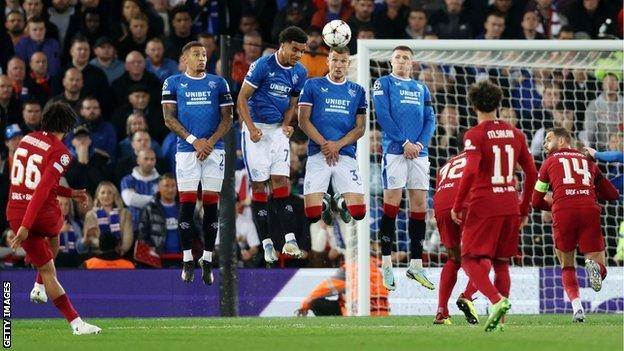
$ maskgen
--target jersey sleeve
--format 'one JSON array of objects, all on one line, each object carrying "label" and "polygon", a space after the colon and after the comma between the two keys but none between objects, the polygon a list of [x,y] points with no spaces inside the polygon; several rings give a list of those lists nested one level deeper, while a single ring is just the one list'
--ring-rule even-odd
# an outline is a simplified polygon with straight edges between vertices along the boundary
[{"label": "jersey sleeve", "polygon": [[312,80],[308,80],[303,87],[303,89],[299,98],[298,105],[307,105],[312,106],[314,103],[314,97],[313,92],[314,94],[313,82]]},{"label": "jersey sleeve", "polygon": [[365,114],[367,109],[368,105],[366,97],[366,94],[363,88],[359,85],[358,84],[359,97],[357,101],[357,107],[356,114],[358,115]]},{"label": "jersey sleeve", "polygon": [[524,180],[522,198],[520,205],[520,211],[522,216],[527,216],[531,200],[532,189],[535,187],[538,174],[534,161],[528,147],[525,136],[520,130],[516,129],[515,131],[516,135],[520,142],[521,150],[518,158],[518,162],[522,168],[524,175]]},{"label": "jersey sleeve", "polygon": [[387,80],[379,79],[374,83],[373,90],[373,101],[377,117],[377,122],[379,123],[384,134],[392,140],[400,144],[404,144],[408,140],[401,129],[397,126],[390,113],[390,92],[388,87]]},{"label": "jersey sleeve", "polygon": [[482,155],[481,151],[482,140],[471,131],[466,132],[464,140],[464,150],[466,154],[466,166],[464,169],[462,177],[458,188],[456,197],[454,202],[453,209],[456,212],[460,212],[463,207],[478,171]]},{"label": "jersey sleeve", "polygon": [[34,192],[31,200],[28,205],[21,224],[25,228],[30,229],[39,211],[47,198],[49,193],[59,182],[61,176],[65,173],[71,162],[71,159],[67,150],[55,150],[50,153],[50,159],[44,169],[41,179]]},{"label": "jersey sleeve", "polygon": [[168,77],[164,82],[162,88],[162,97],[161,102],[162,104],[167,103],[171,103],[176,104],[177,102],[177,98],[176,85],[174,81],[176,77]]},{"label": "jersey sleeve", "polygon": [[539,192],[545,193],[549,191],[550,187],[550,176],[548,170],[550,166],[552,158],[547,158],[542,164],[538,173],[538,177],[534,189]]},{"label": "jersey sleeve", "polygon": [[255,89],[257,89],[265,78],[267,71],[265,66],[260,58],[251,64],[247,73],[245,77],[244,82],[250,85]]},{"label": "jersey sleeve", "polygon": [[423,84],[424,92],[424,98],[423,121],[423,127],[421,133],[417,139],[417,143],[420,143],[422,148],[429,145],[431,139],[435,130],[436,126],[436,121],[435,112],[433,108],[430,91],[427,86]]},{"label": "jersey sleeve", "polygon": [[229,86],[226,80],[222,78],[218,81],[220,82],[219,91],[219,106],[223,107],[224,106],[232,106],[234,105],[232,97]]}]

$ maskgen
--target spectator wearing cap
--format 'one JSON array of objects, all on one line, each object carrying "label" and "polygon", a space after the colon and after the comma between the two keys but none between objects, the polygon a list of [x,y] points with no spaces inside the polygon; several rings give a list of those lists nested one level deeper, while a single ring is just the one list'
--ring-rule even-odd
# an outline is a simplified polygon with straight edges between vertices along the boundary
[{"label": "spectator wearing cap", "polygon": [[172,29],[169,35],[165,39],[166,55],[170,58],[176,60],[178,59],[181,53],[183,46],[189,42],[195,40],[195,36],[192,30],[192,18],[190,12],[185,6],[180,5],[173,8],[170,13],[172,24]]},{"label": "spectator wearing cap", "polygon": [[[14,154],[23,135],[23,132],[17,124],[12,124],[4,128],[2,134],[4,141],[3,145],[5,150],[0,150],[0,213],[6,213],[6,208],[9,195],[10,181],[10,173]],[[0,228],[7,228],[8,226],[5,214],[0,217]]]},{"label": "spectator wearing cap", "polygon": [[59,44],[56,39],[46,38],[46,26],[44,21],[40,16],[29,19],[27,27],[28,36],[21,38],[15,46],[15,52],[24,62],[28,61],[33,54],[38,51],[43,51],[48,59],[49,72],[53,75],[61,74],[61,66],[60,57],[61,53]]},{"label": "spectator wearing cap", "polygon": [[86,124],[82,124],[75,127],[71,134],[71,148],[73,156],[72,161],[65,176],[70,187],[81,189],[86,189],[93,196],[99,183],[104,180],[111,180],[111,174],[109,164],[110,158],[106,153],[98,149],[93,146],[89,128]]},{"label": "spectator wearing cap", "polygon": [[0,75],[0,127],[3,128],[9,124],[18,123],[20,114],[21,106],[20,102],[15,96],[13,92],[11,79],[5,75]]},{"label": "spectator wearing cap", "polygon": [[168,130],[162,121],[162,111],[151,100],[147,87],[139,83],[131,86],[125,103],[121,106],[113,113],[112,122],[115,127],[119,139],[131,135],[126,133],[126,129],[127,124],[126,120],[130,114],[139,114],[145,117],[150,134],[159,140],[162,140],[168,132]]},{"label": "spectator wearing cap", "polygon": [[126,72],[112,83],[112,88],[114,96],[114,103],[116,107],[123,104],[127,101],[130,87],[135,84],[139,83],[144,85],[148,90],[150,94],[150,100],[154,102],[156,101],[160,101],[161,89],[161,81],[153,74],[146,71],[145,60],[143,55],[137,51],[133,51],[126,56],[125,61],[125,66]]},{"label": "spectator wearing cap", "polygon": [[121,195],[123,202],[128,207],[131,212],[134,232],[138,231],[139,218],[141,210],[149,203],[158,190],[158,180],[160,176],[155,167],[157,158],[155,152],[149,148],[144,148],[138,152],[136,159],[138,165],[133,169],[131,173],[122,178],[120,185]]},{"label": "spectator wearing cap", "polygon": [[112,40],[108,37],[99,37],[95,43],[94,48],[95,57],[90,62],[90,64],[102,70],[106,75],[109,85],[112,85],[113,81],[122,76],[125,72],[125,68],[123,63],[115,57],[115,48]]},{"label": "spectator wearing cap", "polygon": [[83,89],[84,95],[91,95],[97,98],[107,117],[110,112],[110,103],[111,95],[107,78],[103,71],[95,66],[89,65],[90,49],[90,45],[85,36],[78,35],[73,38],[70,48],[71,61],[68,66],[77,68],[83,73]]},{"label": "spectator wearing cap", "polygon": [[179,73],[178,68],[178,63],[170,58],[164,56],[164,45],[163,40],[157,37],[149,40],[145,48],[146,59],[145,60],[147,71],[152,73],[159,78],[161,82],[170,76]]},{"label": "spectator wearing cap", "polygon": [[42,106],[53,96],[57,94],[61,83],[58,76],[51,76],[48,71],[48,65],[47,58],[43,52],[35,52],[31,57],[29,62],[30,72],[27,82],[29,96],[37,99]]},{"label": "spectator wearing cap", "polygon": [[138,13],[129,20],[129,32],[118,42],[118,52],[120,57],[125,57],[129,52],[134,51],[145,52],[147,41],[149,39],[148,34],[149,26],[147,16],[142,13]]},{"label": "spectator wearing cap", "polygon": [[[87,96],[82,99],[79,105],[79,124],[85,124],[89,129],[93,147],[108,155],[113,162],[115,160],[117,140],[115,129],[111,123],[102,119],[102,112],[98,100],[91,96]],[[65,143],[71,151],[73,136],[70,132],[66,139]]]},{"label": "spectator wearing cap", "polygon": [[24,102],[22,110],[22,120],[20,123],[21,128],[24,132],[24,134],[28,134],[32,132],[40,130],[41,126],[42,116],[42,107],[38,100],[34,99],[31,99]]},{"label": "spectator wearing cap", "polygon": [[340,19],[344,21],[348,21],[351,16],[354,12],[353,8],[350,4],[350,0],[325,0],[325,4],[319,7],[317,11],[313,15],[311,21],[311,26],[321,28],[327,23],[331,21],[336,19]]},{"label": "spectator wearing cap", "polygon": [[[151,148],[152,142],[152,138],[149,133],[150,132],[138,130],[131,135],[131,143],[132,153],[126,157],[119,159],[116,164],[114,175],[114,181],[118,184],[124,176],[132,173],[133,169],[138,165],[137,160],[139,152],[144,149]],[[161,173],[167,173],[170,169],[168,163],[157,155],[156,158],[156,169]]]},{"label": "spectator wearing cap", "polygon": [[308,43],[307,41],[308,50],[303,55],[300,62],[305,66],[308,71],[308,78],[321,77],[328,73],[328,51],[322,44],[322,39],[320,29],[315,27],[312,27],[307,30],[308,36]]},{"label": "spectator wearing cap", "polygon": [[76,68],[69,68],[65,73],[64,77],[62,81],[63,89],[62,93],[51,98],[50,101],[54,102],[57,101],[62,101],[72,106],[75,110],[78,108],[78,104],[83,94],[83,76],[81,71]]},{"label": "spectator wearing cap", "polygon": [[[297,26],[301,28],[305,28],[309,26],[309,22],[307,20],[307,9],[306,2],[302,1],[290,1],[286,7],[275,15],[272,26],[269,26],[271,35],[271,40],[274,44],[279,42],[279,33],[284,29],[290,26]],[[249,16],[254,17],[253,13],[246,15]]]},{"label": "spectator wearing cap", "polygon": [[[117,159],[123,159],[136,155],[132,145],[133,134],[140,131],[148,132],[148,126],[145,117],[141,114],[133,113],[128,116],[126,124],[126,132],[125,130],[126,137],[118,143]],[[155,151],[158,157],[162,156],[162,151],[161,147],[157,141],[151,140],[150,148]]]}]

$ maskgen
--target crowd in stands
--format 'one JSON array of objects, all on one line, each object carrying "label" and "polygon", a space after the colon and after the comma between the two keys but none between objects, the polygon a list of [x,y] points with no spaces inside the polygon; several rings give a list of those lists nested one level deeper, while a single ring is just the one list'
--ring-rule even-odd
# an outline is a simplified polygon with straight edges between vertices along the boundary
[{"label": "crowd in stands", "polygon": [[[278,33],[289,25],[298,25],[309,34],[308,51],[301,60],[312,78],[327,74],[326,51],[320,33],[325,22],[340,18],[350,25],[354,38],[349,45],[352,54],[356,54],[356,39],[543,39],[622,39],[622,2],[606,0],[161,0],[0,0],[0,161],[0,214],[5,212],[12,158],[21,137],[39,129],[43,107],[50,101],[63,101],[75,108],[80,120],[64,141],[74,157],[63,180],[72,188],[87,189],[91,201],[87,208],[75,206],[69,199],[59,198],[65,218],[57,267],[79,267],[89,258],[120,257],[135,261],[137,244],[144,244],[163,259],[164,266],[178,266],[181,256],[177,221],[178,201],[174,175],[176,138],[164,125],[160,101],[162,83],[168,76],[185,71],[180,56],[183,45],[197,39],[207,48],[207,73],[221,74],[221,60],[230,60],[231,89],[236,96],[251,63],[263,55],[275,53]],[[545,128],[564,126],[572,130],[580,141],[597,149],[622,151],[623,129],[622,71],[618,70],[602,74],[585,70],[522,70],[486,69],[468,66],[438,66],[416,63],[413,77],[427,83],[435,99],[438,127],[431,144],[432,177],[447,157],[458,153],[462,134],[474,122],[463,98],[467,86],[478,79],[491,79],[504,87],[507,99],[498,115],[526,132],[533,154],[539,161]],[[333,227],[320,223],[309,226],[303,214],[302,188],[308,139],[298,130],[291,140],[291,178],[295,210],[302,218],[297,238],[307,257],[304,261],[281,260],[280,265],[340,266],[339,257],[344,251],[344,227],[337,219]],[[236,176],[237,202],[237,237],[240,265],[247,267],[263,267],[262,253],[249,208],[251,194],[239,147]],[[546,215],[534,214],[534,228],[526,229],[527,247],[539,247],[548,235],[530,235],[545,232]],[[0,249],[0,266],[24,266],[23,257]],[[379,130],[371,128],[371,160],[378,164],[380,155]],[[231,35],[231,57],[220,57],[219,35]],[[379,169],[371,171],[371,194],[382,194]],[[0,248],[5,245],[9,227],[4,216],[0,216]],[[373,204],[370,210],[372,232],[376,231],[381,206]],[[406,259],[407,238],[398,239],[397,261]],[[622,164],[609,164],[608,177],[622,179]],[[201,251],[201,206],[197,206],[197,249]],[[430,238],[432,260],[438,260],[439,244]],[[523,252],[527,257],[552,255],[544,252]],[[609,218],[622,218],[617,207]],[[150,266],[150,262],[138,258],[136,264]],[[399,230],[406,225],[399,214]],[[432,219],[430,232],[435,234],[435,223]]]}]

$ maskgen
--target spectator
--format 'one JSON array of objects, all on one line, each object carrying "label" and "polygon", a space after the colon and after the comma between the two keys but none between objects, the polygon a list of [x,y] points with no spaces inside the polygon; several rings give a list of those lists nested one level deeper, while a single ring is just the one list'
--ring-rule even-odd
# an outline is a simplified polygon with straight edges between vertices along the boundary
[{"label": "spectator", "polygon": [[311,26],[321,28],[327,23],[331,21],[336,19],[340,19],[346,22],[350,18],[354,11],[350,4],[350,1],[346,0],[325,0],[325,4],[323,6],[319,7],[312,17],[311,22]]},{"label": "spectator", "polygon": [[[78,13],[80,25],[80,29],[78,33],[86,38],[92,48],[94,47],[98,39],[107,35],[108,30],[105,13],[101,12],[94,8],[87,8],[86,10]],[[68,55],[69,52],[68,48],[73,37],[69,36],[66,39],[65,51]]]},{"label": "spectator", "polygon": [[145,60],[142,54],[134,50],[125,57],[125,66],[126,72],[120,77],[113,82],[112,87],[115,105],[119,106],[123,104],[127,101],[130,87],[135,84],[140,83],[147,87],[150,94],[150,101],[160,101],[161,87],[160,80],[153,74],[145,70]]},{"label": "spectator", "polygon": [[476,39],[485,39],[489,40],[496,39],[501,39],[501,37],[505,27],[505,19],[504,15],[497,12],[493,12],[488,15],[484,24],[485,32],[477,36]]},{"label": "spectator", "polygon": [[115,57],[115,48],[112,41],[109,37],[101,37],[95,42],[94,49],[95,57],[88,63],[102,70],[106,75],[108,84],[112,85],[113,81],[122,76],[125,72],[125,68],[123,63]]},{"label": "spectator", "polygon": [[9,196],[11,164],[17,147],[23,136],[23,133],[17,124],[12,124],[2,129],[3,148],[0,148],[0,210],[3,215],[0,218],[0,228],[4,229],[8,227],[8,223],[5,214]]},{"label": "spectator", "polygon": [[244,35],[248,34],[252,32],[257,32],[259,29],[259,25],[256,19],[253,14],[249,13],[247,14],[243,14],[240,19],[237,32],[235,38],[242,41]]},{"label": "spectator", "polygon": [[[279,43],[279,33],[286,28],[290,26],[298,26],[301,28],[306,28],[308,24],[306,13],[307,5],[305,1],[295,1],[290,1],[283,11],[278,12],[273,21],[273,24],[266,28],[259,28],[265,31],[268,29],[271,35],[269,39],[274,43]],[[267,38],[263,36],[264,40],[267,41]]]},{"label": "spectator", "polygon": [[195,39],[195,37],[192,31],[192,19],[190,13],[186,7],[182,6],[177,6],[171,10],[170,15],[172,19],[172,25],[173,29],[170,34],[165,40],[165,48],[168,57],[175,60],[180,56],[183,46],[189,42]]},{"label": "spectator", "polygon": [[499,111],[499,119],[506,122],[512,126],[514,127],[518,127],[518,122],[515,110],[512,107],[508,106],[506,107],[501,107]]},{"label": "spectator", "polygon": [[149,40],[145,48],[146,60],[146,70],[152,73],[159,78],[161,82],[170,76],[179,73],[178,68],[178,63],[170,58],[164,57],[164,45],[162,39],[156,37]]},{"label": "spectator", "polygon": [[60,83],[58,76],[51,76],[48,71],[48,65],[47,58],[43,52],[35,52],[31,57],[29,67],[30,65],[30,72],[29,79],[27,79],[28,90],[29,96],[37,99],[42,106],[46,104],[49,99],[56,94]]},{"label": "spectator", "polygon": [[178,218],[179,202],[177,196],[176,182],[174,176],[169,173],[161,175],[158,181],[158,190],[140,213],[137,238],[144,241],[159,254],[178,254],[182,251],[179,231],[178,226]]},{"label": "spectator", "polygon": [[[618,35],[616,25],[605,25],[607,19],[611,20],[612,24],[617,13],[617,8],[618,4],[614,4],[615,2],[596,0],[575,0],[568,12],[569,23],[575,33],[582,32],[594,39],[598,39],[607,35]],[[601,37],[600,28],[605,24],[604,31]],[[621,7],[621,3],[618,5]]]},{"label": "spectator", "polygon": [[[243,51],[233,55],[231,66],[231,79],[238,84],[232,86],[232,91],[238,91],[243,82],[251,64],[261,56],[262,52],[262,39],[259,33],[253,32],[245,35],[243,43]],[[216,64],[219,65],[220,61]]]},{"label": "spectator", "polygon": [[[90,136],[92,141],[93,147],[108,155],[112,162],[114,161],[117,139],[115,130],[112,124],[102,119],[102,113],[99,102],[92,96],[87,96],[82,99],[80,104],[78,124],[83,124],[87,126],[90,132]],[[65,140],[66,145],[71,149],[73,137],[72,133],[69,133]]]},{"label": "spectator", "polygon": [[103,108],[107,117],[110,109],[110,90],[107,78],[103,71],[97,67],[89,64],[90,51],[90,47],[89,43],[85,37],[76,35],[72,40],[70,47],[71,62],[67,66],[77,68],[82,72],[83,78],[83,91],[84,95],[91,95],[95,97]]},{"label": "spectator", "polygon": [[[141,114],[135,113],[131,113],[128,117],[126,123],[126,128],[125,135],[127,135],[123,140],[119,142],[118,147],[117,159],[124,159],[129,157],[134,156],[134,151],[132,145],[132,138],[135,133],[139,131],[148,131],[148,126],[145,117]],[[154,150],[157,155],[160,156],[162,152],[161,148],[157,141],[151,139],[151,145],[148,146],[153,150]]]},{"label": "spectator", "polygon": [[562,26],[566,25],[568,22],[567,18],[562,14],[552,0],[534,0],[527,5],[527,10],[533,10],[538,17],[538,23],[537,32],[543,35],[545,38],[550,39],[556,38]]},{"label": "spectator", "polygon": [[[219,59],[219,49],[216,40],[216,38],[212,35],[204,33],[200,33],[197,37],[199,42],[205,47],[207,56],[206,69],[206,73],[211,74],[215,74],[216,70],[216,64]],[[176,72],[180,72],[178,71],[176,65]]]},{"label": "spectator", "polygon": [[118,44],[118,52],[120,57],[125,57],[132,51],[146,52],[145,51],[148,38],[148,20],[146,15],[142,13],[138,13],[129,20],[129,33],[123,37]]},{"label": "spectator", "polygon": [[7,33],[12,43],[13,48],[20,39],[26,36],[25,32],[26,22],[25,17],[23,13],[19,11],[12,10],[6,15],[6,19],[4,25]]},{"label": "spectator", "polygon": [[409,7],[402,5],[401,0],[385,0],[385,6],[382,11],[375,15],[373,22],[376,37],[383,39],[403,38],[405,32],[405,28],[407,24],[407,19],[410,11]]},{"label": "spectator", "polygon": [[1,72],[6,72],[7,64],[8,60],[15,54],[14,45],[23,37],[24,25],[24,16],[19,12],[10,11],[7,15],[4,25],[4,30],[0,29],[0,68]]},{"label": "spectator", "polygon": [[20,57],[14,57],[9,60],[7,67],[7,74],[12,82],[13,96],[17,97],[20,102],[21,103],[27,99],[29,94],[28,88],[25,84],[26,72],[26,67],[25,63]]},{"label": "spectator", "polygon": [[134,263],[121,257],[118,251],[119,241],[118,237],[116,235],[108,234],[103,234],[99,240],[100,248],[102,253],[85,261],[84,264],[85,268],[90,270],[95,269],[135,269]]},{"label": "spectator", "polygon": [[61,49],[63,52],[64,43],[66,42],[68,33],[76,33],[80,28],[80,24],[77,20],[71,21],[75,12],[75,9],[70,0],[52,0],[52,5],[47,10],[49,22],[55,25],[58,30],[58,38]]},{"label": "spectator", "polygon": [[[351,29],[353,38],[357,38],[359,30],[362,25],[367,25],[372,26],[373,22],[373,16],[375,8],[374,0],[356,0],[354,6],[354,12],[351,16],[347,22]],[[349,48],[352,53],[355,45],[356,47],[356,40],[351,40],[349,44]]]},{"label": "spectator", "polygon": [[[152,144],[152,139],[150,135],[147,131],[136,131],[132,136],[131,143],[133,154],[119,160],[116,164],[114,181],[119,183],[123,177],[133,172],[134,168],[138,166],[137,159],[138,155],[141,150],[149,148]],[[168,165],[165,161],[157,157],[156,162],[156,169],[161,173],[165,173],[169,170]]]},{"label": "spectator", "polygon": [[606,149],[608,141],[608,136],[613,133],[617,133],[622,123],[622,115],[624,112],[622,96],[620,94],[618,76],[607,72],[602,81],[602,92],[596,99],[589,102],[585,114],[584,127],[590,146],[600,149]]},{"label": "spectator", "polygon": [[487,13],[497,12],[505,16],[505,29],[502,35],[502,38],[509,39],[519,38],[521,34],[520,25],[522,18],[522,13],[524,10],[524,2],[508,0],[494,0],[492,4],[487,8]]},{"label": "spectator", "polygon": [[91,194],[96,193],[96,188],[100,182],[111,179],[111,174],[109,164],[110,157],[100,150],[93,147],[89,129],[86,125],[80,125],[73,129],[71,142],[73,157],[65,177],[72,188],[79,189],[86,189]]},{"label": "spectator", "polygon": [[460,140],[458,140],[459,130],[459,113],[456,105],[447,104],[442,110],[439,115],[439,121],[437,131],[436,146],[439,147],[448,149],[449,155],[457,154]]},{"label": "spectator", "polygon": [[471,28],[470,19],[467,10],[462,8],[463,6],[464,0],[445,0],[445,7],[432,14],[430,20],[431,26],[440,39],[472,39],[473,35],[473,29]]},{"label": "spectator", "polygon": [[308,78],[321,77],[328,73],[328,50],[323,46],[321,34],[319,28],[312,27],[307,30],[308,36],[308,43],[307,41],[308,50],[303,55],[300,62],[305,66],[308,71]]},{"label": "spectator", "polygon": [[[581,139],[574,133],[575,129],[575,121],[574,112],[563,103],[559,102],[553,112],[553,118],[552,122],[554,127],[562,127],[572,132],[576,139]],[[542,156],[543,147],[546,133],[547,133],[547,128],[541,126],[535,133],[532,138],[530,148],[531,152],[536,158]]]},{"label": "spectator", "polygon": [[523,16],[521,24],[522,32],[519,39],[532,40],[536,39],[540,40],[542,39],[546,39],[544,35],[537,30],[540,24],[539,19],[537,15],[534,11],[526,11]]},{"label": "spectator", "polygon": [[14,95],[12,88],[12,83],[9,77],[5,75],[0,75],[0,127],[3,131],[3,128],[10,124],[15,123],[19,123],[19,118],[21,109],[21,105],[18,99]]},{"label": "spectator", "polygon": [[[132,113],[142,114],[146,119],[150,134],[160,141],[165,137],[168,131],[163,122],[162,111],[156,104],[152,103],[147,87],[141,84],[135,84],[130,87],[125,103],[119,107],[113,114],[112,120],[117,132],[118,140],[126,136],[126,118]],[[160,102],[160,99],[155,102]]]},{"label": "spectator", "polygon": [[32,132],[40,130],[42,118],[42,108],[40,103],[35,99],[31,99],[24,102],[22,110],[22,120],[20,124],[21,129],[24,131],[24,134],[28,134]]},{"label": "spectator", "polygon": [[48,19],[47,13],[43,13],[44,5],[42,0],[24,0],[22,5],[23,9],[27,22],[30,22],[34,18],[41,18],[45,26],[45,38],[55,39],[58,43],[59,37],[58,28],[52,23]]},{"label": "spectator", "polygon": [[404,38],[407,39],[424,39],[426,33],[431,32],[431,27],[427,23],[427,15],[425,10],[421,8],[417,8],[410,11],[408,19],[408,24],[405,29]]},{"label": "spectator", "polygon": [[563,26],[562,26],[557,36],[557,39],[562,40],[571,40],[575,39],[575,36],[574,31],[571,26],[567,25]]},{"label": "spectator", "polygon": [[137,157],[137,162],[138,166],[133,169],[132,173],[125,176],[121,181],[121,195],[125,205],[129,208],[132,216],[133,230],[135,233],[138,229],[139,218],[141,210],[148,204],[157,190],[159,174],[155,168],[156,162],[156,155],[154,151],[148,148],[146,148],[138,152]]},{"label": "spectator", "polygon": [[170,32],[170,19],[168,11],[169,11],[169,0],[149,0],[149,2],[153,7],[154,12],[160,17],[163,23],[163,35],[168,36]]},{"label": "spectator", "polygon": [[[233,6],[228,6],[233,18],[241,18],[243,14],[254,14],[258,22],[262,37],[265,42],[271,42],[271,31],[277,9],[276,2],[272,0],[232,0],[228,2],[228,5],[231,1]],[[295,0],[300,4],[307,3],[310,1],[302,0]],[[232,28],[238,28],[238,22],[233,21]],[[300,28],[306,28],[308,25],[304,25]]]},{"label": "spectator", "polygon": [[62,93],[58,95],[51,98],[50,101],[61,101],[65,102],[71,106],[76,110],[78,109],[78,104],[83,94],[82,90],[83,88],[83,76],[81,71],[76,68],[69,68],[65,73],[62,83],[64,89]]},{"label": "spectator", "polygon": [[583,129],[582,123],[585,118],[585,110],[589,101],[596,99],[599,91],[598,83],[595,77],[588,74],[587,70],[580,68],[574,69],[564,70],[563,81],[563,92],[564,100],[574,104],[574,109],[576,113],[577,127],[578,131]]},{"label": "spectator", "polygon": [[97,187],[93,207],[85,216],[84,231],[88,237],[94,237],[93,241],[95,248],[100,248],[99,240],[105,235],[112,235],[122,242],[117,244],[115,251],[122,256],[126,254],[132,246],[134,241],[134,235],[132,231],[132,218],[130,213],[124,206],[120,195],[116,187],[113,183],[107,181],[102,181]]},{"label": "spectator", "polygon": [[82,230],[79,224],[74,219],[73,203],[72,203],[71,199],[59,196],[58,199],[64,222],[58,237],[59,241],[59,249],[55,259],[55,265],[58,267],[79,267],[82,263],[82,255],[89,251],[89,247],[85,245],[85,242],[82,237]]},{"label": "spectator", "polygon": [[21,38],[15,46],[15,53],[25,62],[30,60],[30,58],[35,52],[40,51],[44,52],[48,60],[49,71],[51,75],[55,75],[60,74],[61,65],[60,64],[60,47],[58,42],[56,39],[46,38],[46,26],[44,20],[40,17],[34,17],[28,20],[27,30],[28,36]]}]

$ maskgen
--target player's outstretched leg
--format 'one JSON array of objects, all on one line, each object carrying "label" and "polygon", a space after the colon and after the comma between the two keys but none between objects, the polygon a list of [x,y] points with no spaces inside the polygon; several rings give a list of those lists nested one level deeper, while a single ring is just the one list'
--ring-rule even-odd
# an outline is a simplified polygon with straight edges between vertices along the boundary
[{"label": "player's outstretched leg", "polygon": [[30,301],[34,303],[41,304],[47,303],[48,299],[43,282],[43,280],[39,272],[37,271],[36,277],[35,281],[34,286],[30,293]]},{"label": "player's outstretched leg", "polygon": [[393,292],[396,288],[396,285],[392,267],[391,253],[395,235],[396,217],[399,211],[399,207],[391,204],[384,203],[383,212],[380,224],[380,237],[382,253],[382,272],[383,284],[386,289]]},{"label": "player's outstretched leg", "polygon": [[453,259],[449,258],[446,262],[442,269],[440,280],[440,287],[438,295],[438,307],[435,319],[433,324],[449,324],[443,321],[449,317],[448,304],[449,299],[457,279],[457,273],[461,265]]},{"label": "player's outstretched leg", "polygon": [[212,285],[214,279],[213,274],[211,271],[212,261],[212,255],[214,250],[217,232],[219,227],[218,218],[218,211],[219,193],[211,192],[203,192],[202,199],[204,214],[202,225],[202,229],[204,234],[204,249],[202,257],[199,260],[199,265],[202,270],[202,280],[205,285]]},{"label": "player's outstretched leg", "polygon": [[49,261],[37,269],[42,277],[46,289],[55,306],[63,315],[70,324],[74,335],[99,334],[102,330],[98,327],[82,320],[76,311],[64,290],[57,279],[53,260]]},{"label": "player's outstretched leg", "polygon": [[297,217],[294,214],[294,210],[290,195],[289,181],[287,177],[283,176],[277,176],[272,178],[273,186],[273,198],[278,215],[278,217],[285,235],[285,243],[282,249],[282,253],[298,258],[302,258],[303,254],[299,248],[296,240],[295,233]]},{"label": "player's outstretched leg", "polygon": [[426,288],[431,290],[435,289],[434,284],[427,277],[422,263],[423,245],[426,229],[426,191],[415,189],[408,189],[410,204],[410,210],[408,224],[408,232],[410,240],[410,263],[406,274],[408,278],[416,281]]},{"label": "player's outstretched leg", "polygon": [[194,278],[194,268],[195,268],[192,251],[192,245],[194,229],[193,219],[197,197],[197,192],[180,192],[180,206],[178,218],[178,226],[181,238],[181,242],[183,251],[183,267],[181,275],[181,279],[185,282],[192,282]]},{"label": "player's outstretched leg", "polygon": [[266,192],[264,183],[260,182],[254,182],[252,185],[252,200],[251,202],[252,216],[255,226],[262,241],[265,262],[271,264],[278,261],[278,256],[274,248],[274,244],[270,236],[268,221],[268,196]]},{"label": "player's outstretched leg", "polygon": [[606,266],[604,264],[604,252],[594,252],[585,254],[585,267],[592,289],[597,292],[601,290],[602,286],[602,281],[606,278],[607,272]]}]

